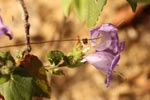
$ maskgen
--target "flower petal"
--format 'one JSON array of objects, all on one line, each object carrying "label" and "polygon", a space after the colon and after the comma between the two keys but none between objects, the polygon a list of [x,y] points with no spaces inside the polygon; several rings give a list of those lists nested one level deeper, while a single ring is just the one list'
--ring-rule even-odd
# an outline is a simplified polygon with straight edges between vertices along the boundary
[{"label": "flower petal", "polygon": [[1,16],[0,17],[0,38],[3,34],[4,35],[8,36],[10,40],[14,37],[13,36],[11,29],[7,26],[3,25],[3,22]]},{"label": "flower petal", "polygon": [[111,65],[110,70],[111,71],[114,69],[118,62],[120,58],[120,54],[116,55],[112,61]]},{"label": "flower petal", "polygon": [[[91,41],[92,46],[94,46],[97,51],[100,51],[110,48],[111,44],[113,49],[114,48],[115,48],[118,43],[117,28],[111,24],[102,24],[100,27],[94,28],[90,30],[90,36],[92,40]],[[98,44],[96,44],[96,39],[94,38],[98,38],[101,34],[102,36],[102,38],[100,43]]]},{"label": "flower petal", "polygon": [[94,46],[94,48],[98,51],[102,51],[110,47],[112,41],[110,35],[106,33],[102,35],[102,39],[100,43]]},{"label": "flower petal", "polygon": [[[85,57],[84,60],[88,61],[90,63],[94,66],[99,70],[107,74],[105,81],[106,86],[108,87],[111,81],[112,77],[112,72],[113,70],[116,66],[120,58],[120,54],[123,49],[124,49],[125,43],[126,42],[119,42],[119,40],[117,32],[117,28],[111,24],[103,24],[99,27],[97,27],[90,30],[91,42],[92,45],[95,49],[97,51]],[[97,44],[97,42],[95,38],[99,38],[100,34],[102,36],[101,41],[101,42]]]},{"label": "flower petal", "polygon": [[92,28],[90,31],[90,37],[92,40],[91,41],[91,45],[94,46],[96,45],[96,38],[98,38],[100,34],[98,31],[99,27],[95,27],[97,28]]},{"label": "flower petal", "polygon": [[3,21],[0,15],[0,27],[3,26]]},{"label": "flower petal", "polygon": [[125,45],[125,41],[124,41],[120,43],[119,46],[119,50],[118,51],[120,52],[124,49]]},{"label": "flower petal", "polygon": [[112,72],[111,72],[109,73],[108,73],[105,79],[105,82],[107,88],[110,84],[112,77]]},{"label": "flower petal", "polygon": [[120,54],[119,54],[117,55],[116,55],[112,61],[111,66],[107,74],[105,81],[106,86],[108,87],[110,84],[112,77],[112,72],[115,67],[117,64],[120,58]]},{"label": "flower petal", "polygon": [[109,23],[105,23],[107,24],[102,24],[99,29],[99,31],[107,33],[116,33],[118,31],[116,27],[113,25]]},{"label": "flower petal", "polygon": [[114,57],[111,53],[103,52],[97,52],[93,53],[85,57],[84,59],[94,66],[99,70],[107,74],[109,72],[112,62],[112,61],[114,58]]}]

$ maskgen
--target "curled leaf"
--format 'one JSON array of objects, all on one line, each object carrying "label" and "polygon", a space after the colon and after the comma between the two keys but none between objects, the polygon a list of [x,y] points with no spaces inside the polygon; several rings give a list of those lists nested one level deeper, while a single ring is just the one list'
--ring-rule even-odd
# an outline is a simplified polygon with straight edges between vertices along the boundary
[{"label": "curled leaf", "polygon": [[60,61],[62,61],[64,56],[63,52],[59,51],[55,50],[57,51],[51,51],[47,54],[47,58],[48,60],[52,66],[56,66],[62,62]]}]

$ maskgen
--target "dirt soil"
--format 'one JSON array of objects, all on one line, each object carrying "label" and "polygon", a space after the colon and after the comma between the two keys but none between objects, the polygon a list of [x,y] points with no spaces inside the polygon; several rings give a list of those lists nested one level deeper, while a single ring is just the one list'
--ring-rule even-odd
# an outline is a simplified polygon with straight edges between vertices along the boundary
[{"label": "dirt soil", "polygon": [[[125,50],[122,52],[120,61],[115,70],[112,81],[110,87],[107,88],[104,83],[105,75],[97,70],[91,65],[89,64],[76,68],[72,69],[64,68],[66,76],[52,76],[51,78],[52,96],[50,100],[150,100],[150,37],[150,5],[143,4],[139,4],[137,12],[133,13],[131,9],[125,0],[119,0],[119,2],[116,0],[108,0],[107,4],[104,9],[100,16],[98,21],[97,26],[103,23],[112,23],[118,27],[120,40],[126,42]],[[61,10],[60,0],[25,0],[29,12],[31,27],[30,31],[31,37],[32,42],[40,41],[53,40],[59,40],[77,38],[78,35],[82,38],[89,38],[89,34],[88,29],[82,21],[81,23],[72,11],[69,17],[64,17],[62,9]],[[0,37],[0,47],[8,45],[21,43],[25,43],[24,25],[23,21],[22,10],[17,0],[0,0],[0,13],[3,18],[4,23],[12,28],[14,36],[13,40],[9,41],[7,37]],[[63,51],[66,53],[71,50],[71,49],[75,43],[74,41],[68,41],[70,42],[46,43],[47,44],[32,45],[32,51],[31,53],[36,55],[45,63],[43,64],[48,64],[45,59],[45,55],[48,51],[56,49]],[[1,48],[1,51],[9,50],[14,56],[18,50],[24,50],[25,46],[19,46],[21,47]]]}]

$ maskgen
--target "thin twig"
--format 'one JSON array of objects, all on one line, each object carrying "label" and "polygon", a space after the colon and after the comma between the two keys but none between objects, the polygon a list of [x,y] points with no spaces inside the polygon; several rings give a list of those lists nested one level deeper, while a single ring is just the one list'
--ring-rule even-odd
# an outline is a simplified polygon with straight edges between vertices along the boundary
[{"label": "thin twig", "polygon": [[48,71],[61,68],[67,67],[66,66],[62,66],[60,67],[56,66],[52,67],[48,66],[48,68],[46,65],[45,70],[47,70]]},{"label": "thin twig", "polygon": [[24,16],[25,29],[26,39],[26,47],[27,45],[25,52],[29,53],[31,51],[30,38],[30,31],[29,33],[30,29],[30,24],[28,20],[29,19],[29,15],[25,4],[24,0],[19,0],[20,3],[23,10]]},{"label": "thin twig", "polygon": [[[66,40],[56,40],[42,41],[34,42],[30,42],[30,45],[34,45],[47,43],[56,42],[61,42],[74,41],[78,41],[78,39],[68,39]],[[18,44],[14,44],[10,45],[2,46],[0,48],[7,48],[12,47],[23,46],[27,44],[25,43],[22,43]],[[91,39],[85,38],[81,39],[81,40],[84,44],[85,40],[87,41],[92,40],[100,39],[101,37],[97,38],[93,38]]]}]

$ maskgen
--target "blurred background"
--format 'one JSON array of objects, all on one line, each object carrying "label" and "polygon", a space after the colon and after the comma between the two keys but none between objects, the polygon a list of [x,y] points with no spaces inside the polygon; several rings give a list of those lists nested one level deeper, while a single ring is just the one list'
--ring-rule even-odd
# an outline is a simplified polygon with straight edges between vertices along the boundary
[{"label": "blurred background", "polygon": [[[86,64],[80,67],[72,69],[64,68],[65,76],[51,76],[51,85],[52,89],[51,100],[150,100],[150,37],[150,5],[146,4],[138,4],[138,8],[136,12],[137,13],[133,13],[130,7],[125,0],[112,0],[108,0],[100,16],[98,21],[97,26],[103,23],[112,23],[118,27],[119,31],[118,33],[121,41],[126,41],[125,50],[122,52],[120,61],[115,70],[111,84],[109,88],[106,87],[104,83],[105,75],[97,70],[90,64]],[[27,8],[28,9],[30,18],[29,19],[31,26],[30,30],[31,38],[31,42],[52,40],[75,39],[79,36],[82,38],[89,38],[89,33],[88,29],[82,21],[81,23],[72,11],[69,17],[65,17],[60,4],[60,0],[25,0]],[[0,47],[7,45],[9,45],[21,43],[25,43],[24,25],[23,18],[23,14],[22,9],[17,0],[0,0],[0,13],[3,18],[4,24],[10,26],[13,32],[14,39],[9,42],[8,37],[4,36],[0,38]],[[73,40],[68,42],[60,42],[50,43],[44,44],[32,45],[32,54],[36,55],[45,63],[43,64],[48,64],[45,58],[46,53],[51,50],[57,49],[63,51],[66,53],[72,49],[75,43]],[[21,47],[0,48],[1,51],[9,51],[15,56],[18,50],[24,50],[24,46],[19,46]]]}]

